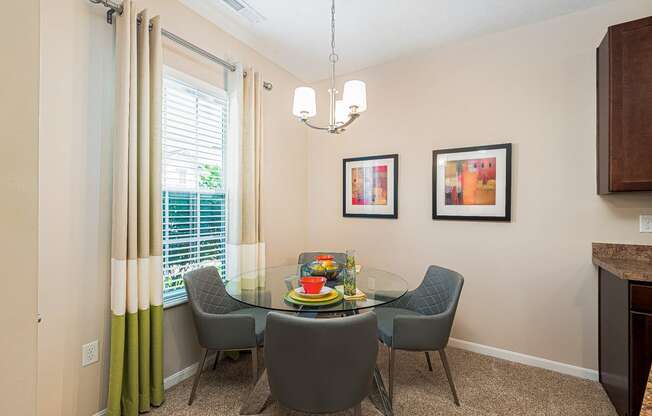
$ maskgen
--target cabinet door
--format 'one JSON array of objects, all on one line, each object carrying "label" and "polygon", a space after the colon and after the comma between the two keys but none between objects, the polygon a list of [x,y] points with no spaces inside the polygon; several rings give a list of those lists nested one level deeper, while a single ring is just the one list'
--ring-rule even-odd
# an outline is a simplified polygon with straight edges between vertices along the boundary
[{"label": "cabinet door", "polygon": [[619,416],[627,416],[629,407],[628,381],[629,377],[629,349],[628,345],[629,335],[628,331],[630,315],[629,308],[628,281],[621,279],[600,267],[599,272],[599,361],[600,381],[613,404]]},{"label": "cabinet door", "polygon": [[652,190],[652,116],[652,36],[652,17],[610,27],[609,32],[609,42],[611,94],[610,141],[610,192]]},{"label": "cabinet door", "polygon": [[631,333],[630,352],[630,415],[638,415],[641,407],[652,363],[652,314],[642,313],[632,311],[630,315],[630,327]]}]

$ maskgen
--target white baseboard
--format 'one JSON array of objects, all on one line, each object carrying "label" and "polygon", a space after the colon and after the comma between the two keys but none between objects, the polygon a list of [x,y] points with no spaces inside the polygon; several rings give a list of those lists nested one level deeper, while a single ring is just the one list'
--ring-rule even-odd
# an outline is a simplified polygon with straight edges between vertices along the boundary
[{"label": "white baseboard", "polygon": [[449,346],[473,352],[535,367],[541,368],[577,377],[594,381],[598,381],[598,372],[594,370],[575,366],[538,357],[502,349],[453,338],[449,338]]},{"label": "white baseboard", "polygon": [[164,379],[164,389],[167,390],[176,385],[193,376],[195,373],[199,364],[200,363],[195,363],[175,373]]},{"label": "white baseboard", "polygon": [[[164,389],[167,390],[189,378],[193,376],[195,373],[199,364],[198,362],[197,362],[169,376],[164,379]],[[207,359],[204,368],[206,368],[212,365],[214,355],[210,355]],[[108,410],[104,409],[92,415],[95,416],[105,416]]]}]

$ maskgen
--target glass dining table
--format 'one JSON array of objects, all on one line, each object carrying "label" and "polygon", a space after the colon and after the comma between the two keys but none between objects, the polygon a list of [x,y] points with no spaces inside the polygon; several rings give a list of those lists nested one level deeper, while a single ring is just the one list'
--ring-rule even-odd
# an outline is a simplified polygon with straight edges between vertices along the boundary
[{"label": "glass dining table", "polygon": [[[294,265],[267,268],[244,273],[226,283],[226,289],[229,296],[238,301],[249,306],[284,312],[344,313],[353,313],[366,309],[377,307],[395,301],[404,295],[407,290],[407,283],[402,277],[386,271],[365,267],[361,268],[356,277],[356,287],[366,294],[366,299],[349,301],[342,299],[342,301],[334,304],[324,306],[296,305],[285,300],[287,293],[299,285],[299,265]],[[332,287],[343,284],[340,279],[333,281],[327,281],[326,285]]]},{"label": "glass dining table", "polygon": [[[293,313],[306,317],[325,317],[351,315],[380,306],[389,304],[401,298],[407,291],[407,282],[402,277],[390,272],[364,266],[356,273],[356,286],[367,296],[361,300],[341,300],[332,304],[320,306],[310,305],[298,305],[288,301],[286,294],[299,286],[300,266],[295,264],[286,266],[273,267],[246,272],[226,282],[226,291],[230,297],[248,306],[289,313]],[[263,372],[250,396],[245,398],[239,414],[260,414],[270,394],[265,371]],[[392,415],[392,407],[379,370],[376,366],[373,377],[374,385],[380,399],[379,408],[385,415]],[[327,281],[326,285],[334,288],[342,284],[341,280]]]}]

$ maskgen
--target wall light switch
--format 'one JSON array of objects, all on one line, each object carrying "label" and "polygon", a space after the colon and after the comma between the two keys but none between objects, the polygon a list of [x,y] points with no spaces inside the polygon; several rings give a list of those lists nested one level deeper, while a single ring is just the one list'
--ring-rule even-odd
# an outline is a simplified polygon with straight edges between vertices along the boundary
[{"label": "wall light switch", "polygon": [[643,233],[652,233],[652,215],[640,215],[640,232]]},{"label": "wall light switch", "polygon": [[82,366],[87,366],[98,361],[98,357],[99,353],[98,348],[98,341],[96,340],[90,343],[82,345]]}]

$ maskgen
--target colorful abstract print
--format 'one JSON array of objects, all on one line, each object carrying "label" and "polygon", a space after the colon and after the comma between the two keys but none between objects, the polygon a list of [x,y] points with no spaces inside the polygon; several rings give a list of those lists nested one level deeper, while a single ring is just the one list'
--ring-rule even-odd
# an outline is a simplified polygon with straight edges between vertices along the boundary
[{"label": "colorful abstract print", "polygon": [[445,205],[496,205],[496,158],[484,158],[482,159],[471,159],[465,160],[447,161],[445,167]]},{"label": "colorful abstract print", "polygon": [[352,205],[387,205],[387,196],[388,184],[387,179],[388,165],[381,166],[361,167],[352,168],[351,176],[352,184]]}]

